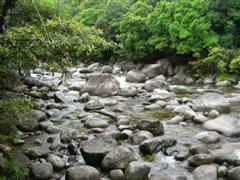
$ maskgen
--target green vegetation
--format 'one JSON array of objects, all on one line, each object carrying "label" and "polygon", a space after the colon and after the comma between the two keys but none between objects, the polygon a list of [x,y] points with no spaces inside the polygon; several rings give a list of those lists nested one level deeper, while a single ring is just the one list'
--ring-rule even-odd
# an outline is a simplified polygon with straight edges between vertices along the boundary
[{"label": "green vegetation", "polygon": [[[8,155],[7,154],[5,158],[3,158],[3,167],[1,167],[0,176],[0,180],[10,180],[8,179],[15,180],[25,180],[28,174],[28,170],[25,168],[15,166],[15,165],[12,160],[10,156]],[[3,175],[5,176],[2,176]]]}]

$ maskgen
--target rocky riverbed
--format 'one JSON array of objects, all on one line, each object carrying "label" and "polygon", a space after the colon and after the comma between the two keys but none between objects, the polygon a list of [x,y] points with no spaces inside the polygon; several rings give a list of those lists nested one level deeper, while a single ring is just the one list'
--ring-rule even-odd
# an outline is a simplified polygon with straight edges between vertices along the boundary
[{"label": "rocky riverbed", "polygon": [[240,110],[240,93],[239,86],[233,84],[229,81],[216,82],[211,78],[197,78],[186,76],[181,68],[171,68],[167,62],[148,65],[142,68],[132,66],[124,67],[118,64],[111,66],[101,66],[97,63],[86,66],[80,66],[70,69],[71,77],[61,82],[61,73],[52,74],[36,68],[31,77],[25,78],[24,85],[17,87],[13,92],[31,97],[34,103],[33,117],[29,119],[24,119],[19,122],[18,127],[22,134],[20,139],[15,139],[11,146],[1,145],[1,150],[5,152],[12,148],[12,155],[16,164],[23,167],[28,167],[31,175],[31,179],[90,180],[140,180],[144,179],[157,180],[214,180],[219,179],[240,180],[240,120],[239,116]]}]

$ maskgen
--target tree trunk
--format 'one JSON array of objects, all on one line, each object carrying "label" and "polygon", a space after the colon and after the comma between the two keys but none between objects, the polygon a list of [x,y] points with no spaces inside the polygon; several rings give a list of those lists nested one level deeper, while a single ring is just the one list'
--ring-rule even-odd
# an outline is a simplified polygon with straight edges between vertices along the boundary
[{"label": "tree trunk", "polygon": [[2,14],[0,18],[0,34],[4,33],[4,29],[5,30],[7,25],[9,22],[13,9],[15,6],[17,0],[5,0],[4,4],[3,5]]}]

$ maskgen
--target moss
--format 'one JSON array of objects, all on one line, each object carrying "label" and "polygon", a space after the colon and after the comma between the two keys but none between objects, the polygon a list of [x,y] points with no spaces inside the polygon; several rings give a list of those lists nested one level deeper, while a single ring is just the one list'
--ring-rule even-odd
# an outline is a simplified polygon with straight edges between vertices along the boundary
[{"label": "moss", "polygon": [[143,157],[145,161],[152,162],[155,160],[155,155],[146,155]]},{"label": "moss", "polygon": [[225,73],[226,74],[222,74],[218,75],[218,77],[216,79],[217,83],[219,81],[223,81],[227,80],[232,82],[236,82],[240,79],[239,76]]},{"label": "moss", "polygon": [[27,177],[28,173],[28,169],[20,167],[17,167],[13,162],[9,155],[6,155],[6,157],[4,157],[3,162],[3,166],[0,172],[0,180],[9,180],[7,179],[16,180],[25,180]]},{"label": "moss", "polygon": [[151,116],[156,118],[162,121],[165,120],[173,118],[175,115],[176,114],[166,111],[156,111],[149,113]]}]

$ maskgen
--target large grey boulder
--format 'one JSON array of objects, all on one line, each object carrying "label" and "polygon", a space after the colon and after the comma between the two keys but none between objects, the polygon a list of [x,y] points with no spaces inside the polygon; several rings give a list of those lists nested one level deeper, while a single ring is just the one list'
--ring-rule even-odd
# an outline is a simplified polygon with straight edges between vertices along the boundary
[{"label": "large grey boulder", "polygon": [[240,178],[240,166],[236,167],[235,167],[229,170],[227,174],[227,179],[232,180],[239,180]]},{"label": "large grey boulder", "polygon": [[137,70],[133,70],[129,71],[126,75],[126,82],[140,83],[144,83],[145,82],[147,78],[145,74],[141,71]]},{"label": "large grey boulder", "polygon": [[134,180],[147,179],[149,173],[151,169],[151,168],[150,164],[149,164],[145,162],[140,162],[134,161],[132,162],[128,165],[128,166],[125,171],[125,175],[127,180]]},{"label": "large grey boulder", "polygon": [[80,149],[84,159],[85,160],[87,164],[91,165],[96,166],[101,164],[103,158],[112,150],[117,146],[117,143],[115,139],[114,139],[110,136],[99,136],[92,139],[85,141],[82,142],[81,147]]},{"label": "large grey boulder", "polygon": [[170,88],[169,84],[165,81],[161,79],[155,78],[153,79],[147,80],[144,85],[144,88],[149,91],[153,91],[155,89],[162,89],[169,90]]},{"label": "large grey boulder", "polygon": [[142,72],[143,72],[150,78],[152,78],[162,74],[165,75],[167,75],[171,66],[170,62],[166,59],[162,59],[164,60],[160,60],[159,63],[155,64],[153,64],[145,65],[142,70]]},{"label": "large grey boulder", "polygon": [[198,167],[193,171],[194,180],[217,180],[217,170],[216,166],[212,165],[202,165]]},{"label": "large grey boulder", "polygon": [[208,130],[211,131],[216,131],[226,136],[232,137],[239,136],[240,136],[240,119],[238,115],[234,114],[229,114],[231,115],[222,115],[212,120],[210,120],[204,123],[203,127]]},{"label": "large grey boulder", "polygon": [[38,163],[35,163],[32,165],[31,172],[34,178],[34,179],[39,180],[46,180],[50,178],[51,178],[51,177],[53,173],[53,167],[51,163],[42,163],[36,162]]},{"label": "large grey boulder", "polygon": [[205,132],[201,132],[195,135],[195,138],[203,143],[209,144],[211,143],[215,143],[219,141],[220,140],[220,136],[217,132],[213,131],[203,131]]},{"label": "large grey boulder", "polygon": [[129,162],[137,160],[139,157],[137,153],[134,150],[127,147],[121,146],[119,146],[110,151],[104,158],[102,162],[102,167],[105,169],[111,170],[114,169],[125,169],[129,163]]},{"label": "large grey boulder", "polygon": [[65,166],[65,161],[59,157],[55,155],[52,154],[48,156],[47,161],[51,163],[52,164],[54,169],[59,170],[64,168]]},{"label": "large grey boulder", "polygon": [[231,111],[231,107],[230,104],[226,98],[221,95],[214,93],[208,93],[201,96],[193,101],[193,106],[196,111],[208,112],[214,109],[221,113],[229,113]]},{"label": "large grey boulder", "polygon": [[120,86],[119,82],[112,76],[110,74],[100,73],[94,73],[87,76],[87,80],[83,87],[82,92],[87,92],[91,95],[101,96],[104,97],[108,96],[112,96],[118,93]]},{"label": "large grey boulder", "polygon": [[100,176],[100,174],[96,168],[90,166],[84,165],[82,166],[76,166],[68,168],[66,172],[66,180],[99,180]]},{"label": "large grey boulder", "polygon": [[210,152],[211,155],[214,156],[215,160],[215,162],[221,164],[226,163],[230,165],[236,166],[240,166],[240,143],[238,142],[234,143],[228,143],[223,145],[220,149],[212,150]]}]

